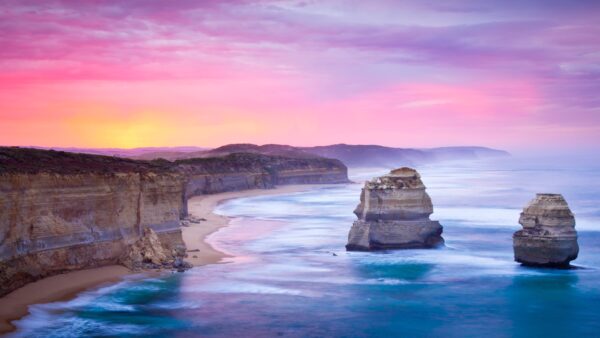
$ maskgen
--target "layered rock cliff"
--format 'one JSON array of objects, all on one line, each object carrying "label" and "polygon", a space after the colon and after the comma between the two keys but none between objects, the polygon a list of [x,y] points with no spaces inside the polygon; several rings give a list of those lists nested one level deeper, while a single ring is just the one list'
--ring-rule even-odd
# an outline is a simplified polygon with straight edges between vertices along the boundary
[{"label": "layered rock cliff", "polygon": [[181,259],[185,252],[179,220],[187,214],[187,198],[195,195],[256,188],[270,188],[278,184],[305,183],[339,183],[348,181],[346,167],[338,161],[326,159],[299,159],[253,154],[234,154],[219,158],[193,159],[174,162],[164,161],[138,161],[113,157],[29,149],[0,147],[0,296],[34,280],[68,271],[114,264],[122,264],[134,268],[171,266],[180,269],[186,267]]},{"label": "layered rock cliff", "polygon": [[179,221],[184,212],[184,181],[181,175],[156,166],[108,157],[9,148],[0,150],[0,295],[40,278],[67,271],[119,263],[121,258],[147,227],[155,230],[170,258],[176,258],[171,253],[183,244],[179,227]]},{"label": "layered rock cliff", "polygon": [[404,167],[392,171],[387,175],[366,182],[361,194],[360,203],[354,212],[358,218],[354,223],[349,233],[346,249],[350,251],[355,250],[363,251],[368,250],[420,248],[436,247],[443,244],[442,227],[437,221],[431,221],[429,217],[433,211],[433,206],[417,171],[413,169]]},{"label": "layered rock cliff", "polygon": [[339,160],[320,158],[295,158],[257,154],[243,153],[235,153],[223,157],[201,158],[179,160],[174,162],[178,172],[185,176],[187,181],[186,194],[187,198],[197,195],[249,189],[265,189],[272,188],[277,185],[296,184],[348,183],[347,168]]},{"label": "layered rock cliff", "polygon": [[575,218],[563,196],[559,194],[537,194],[536,198],[528,203],[521,214],[519,222],[524,228],[514,233],[513,242],[515,260],[525,265],[556,267],[565,267],[578,256],[579,249],[577,241],[577,233],[575,229]]}]

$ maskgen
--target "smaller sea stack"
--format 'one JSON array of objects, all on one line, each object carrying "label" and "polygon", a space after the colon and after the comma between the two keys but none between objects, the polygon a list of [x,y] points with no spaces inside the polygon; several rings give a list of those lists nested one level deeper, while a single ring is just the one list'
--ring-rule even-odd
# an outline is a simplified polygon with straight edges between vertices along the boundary
[{"label": "smaller sea stack", "polygon": [[577,258],[579,250],[577,239],[577,233],[575,229],[575,218],[563,196],[559,194],[537,194],[536,198],[528,203],[521,214],[519,222],[524,228],[514,233],[513,242],[515,261],[529,266],[552,267],[568,267],[570,262]]},{"label": "smaller sea stack", "polygon": [[360,203],[354,211],[358,218],[354,223],[349,233],[346,247],[347,251],[362,251],[394,249],[430,248],[443,245],[444,241],[441,236],[443,229],[439,222],[430,220],[429,217],[433,211],[432,203],[418,172],[414,169],[405,167],[393,170],[388,174],[366,182],[361,194]]}]

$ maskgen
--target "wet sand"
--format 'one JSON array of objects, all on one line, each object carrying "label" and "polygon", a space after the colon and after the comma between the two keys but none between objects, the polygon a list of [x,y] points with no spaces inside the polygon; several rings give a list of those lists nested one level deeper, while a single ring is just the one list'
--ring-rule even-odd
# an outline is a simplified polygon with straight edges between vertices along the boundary
[{"label": "wet sand", "polygon": [[324,185],[287,185],[267,190],[259,189],[222,193],[218,194],[197,196],[192,198],[188,201],[188,213],[196,218],[205,219],[199,223],[191,223],[189,227],[182,227],[183,237],[185,243],[188,250],[188,256],[186,260],[195,266],[217,263],[227,256],[227,255],[215,249],[205,241],[206,237],[220,228],[228,225],[230,219],[225,216],[215,214],[213,211],[219,204],[231,199],[246,197],[291,193],[304,191],[323,186]]},{"label": "wet sand", "polygon": [[121,265],[112,265],[98,268],[76,271],[48,277],[26,285],[8,294],[0,299],[0,333],[5,333],[14,330],[14,326],[10,324],[10,321],[18,319],[28,314],[28,305],[53,302],[72,298],[77,294],[91,288],[97,287],[103,284],[121,280],[126,275],[130,274],[130,270]]}]

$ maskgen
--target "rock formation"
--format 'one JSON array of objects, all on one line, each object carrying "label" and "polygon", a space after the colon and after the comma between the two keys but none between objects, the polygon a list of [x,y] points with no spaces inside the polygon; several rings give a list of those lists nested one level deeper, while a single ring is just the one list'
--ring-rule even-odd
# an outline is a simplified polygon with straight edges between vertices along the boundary
[{"label": "rock formation", "polygon": [[345,165],[338,160],[318,157],[302,158],[275,156],[253,153],[235,153],[220,157],[183,159],[173,162],[178,172],[186,177],[186,198],[198,195],[250,189],[264,189],[273,188],[277,185],[296,184],[348,183],[347,169]]},{"label": "rock formation", "polygon": [[521,214],[519,222],[524,228],[514,233],[513,242],[515,261],[532,266],[569,267],[569,262],[577,258],[579,249],[577,241],[577,233],[575,229],[575,218],[563,196],[559,194],[537,194],[536,198],[528,203]]},{"label": "rock formation", "polygon": [[153,228],[161,243],[169,251],[183,244],[179,222],[184,209],[183,184],[180,176],[166,173],[123,173],[99,174],[92,173],[72,174],[45,173],[33,174],[0,174],[0,296],[29,282],[59,273],[88,268],[117,264],[121,256],[142,234],[142,228]]},{"label": "rock formation", "polygon": [[144,269],[149,269],[172,268],[182,271],[192,266],[188,263],[183,261],[186,251],[185,246],[181,245],[177,246],[171,250],[167,250],[154,230],[150,228],[145,228],[142,236],[131,246],[126,254],[119,262],[133,271],[138,271]]},{"label": "rock formation", "polygon": [[354,223],[348,236],[347,251],[360,251],[386,249],[430,248],[444,244],[441,236],[443,229],[438,221],[432,221],[428,218],[433,211],[431,199],[428,195],[417,171],[413,169],[404,167],[392,171],[387,175],[366,182],[361,194],[360,203],[354,212],[358,218]]}]

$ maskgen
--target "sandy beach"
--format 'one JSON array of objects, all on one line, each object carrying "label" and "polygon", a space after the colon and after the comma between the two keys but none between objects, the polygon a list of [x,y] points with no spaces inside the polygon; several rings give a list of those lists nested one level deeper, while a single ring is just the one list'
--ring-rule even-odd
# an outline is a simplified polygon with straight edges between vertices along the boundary
[{"label": "sandy beach", "polygon": [[[0,334],[14,330],[14,326],[9,323],[28,314],[28,306],[35,304],[46,303],[71,299],[81,292],[121,280],[125,276],[131,274],[130,270],[122,266],[115,265],[78,271],[58,275],[42,279],[16,290],[0,299]],[[188,202],[188,211],[190,215],[199,219],[205,219],[198,223],[190,223],[190,227],[182,227],[183,238],[188,250],[188,261],[195,266],[217,263],[227,255],[216,250],[206,243],[205,238],[222,227],[227,226],[229,218],[225,216],[214,214],[214,209],[221,203],[230,199],[255,196],[292,193],[313,189],[323,185],[287,185],[268,190],[258,189],[231,192],[193,197]]]},{"label": "sandy beach", "polygon": [[8,332],[15,329],[9,322],[20,318],[28,314],[28,309],[29,305],[53,302],[63,300],[67,300],[73,297],[77,294],[91,288],[97,287],[103,284],[118,281],[123,277],[129,274],[131,270],[119,265],[113,265],[99,268],[82,270],[48,277],[26,285],[8,294],[0,299],[0,334]]},{"label": "sandy beach", "polygon": [[231,199],[255,196],[281,194],[298,192],[312,189],[323,185],[287,185],[267,190],[259,189],[222,193],[218,194],[197,196],[192,198],[188,201],[188,213],[197,218],[206,219],[198,223],[191,223],[189,227],[182,227],[183,238],[188,250],[188,256],[186,260],[195,266],[217,263],[227,255],[214,249],[204,240],[207,236],[228,224],[230,219],[225,216],[215,214],[213,211],[219,204]]}]

